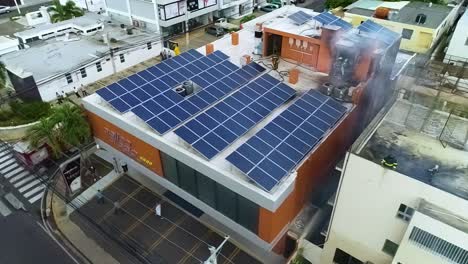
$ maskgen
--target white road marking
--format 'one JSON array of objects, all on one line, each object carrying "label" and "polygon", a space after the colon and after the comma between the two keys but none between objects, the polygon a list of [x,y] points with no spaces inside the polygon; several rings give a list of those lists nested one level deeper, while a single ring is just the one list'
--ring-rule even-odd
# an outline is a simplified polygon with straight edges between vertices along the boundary
[{"label": "white road marking", "polygon": [[30,172],[26,170],[22,172],[14,177],[10,179],[10,183],[12,183],[16,182],[16,181],[21,179],[28,175],[31,175],[28,173]]},{"label": "white road marking", "polygon": [[36,179],[30,182],[26,185],[21,187],[21,188],[18,189],[20,193],[22,193],[36,185],[41,183],[39,179]]},{"label": "white road marking", "polygon": [[24,195],[25,198],[28,198],[39,191],[43,190],[45,187],[45,185],[43,184],[40,185],[35,187],[35,188],[30,190],[26,193]]},{"label": "white road marking", "polygon": [[19,167],[11,171],[4,175],[5,178],[8,179],[20,172],[24,170],[24,168],[23,167]]},{"label": "white road marking", "polygon": [[30,175],[29,176],[18,182],[14,184],[14,187],[17,188],[30,181],[36,178],[34,177],[36,176]]}]

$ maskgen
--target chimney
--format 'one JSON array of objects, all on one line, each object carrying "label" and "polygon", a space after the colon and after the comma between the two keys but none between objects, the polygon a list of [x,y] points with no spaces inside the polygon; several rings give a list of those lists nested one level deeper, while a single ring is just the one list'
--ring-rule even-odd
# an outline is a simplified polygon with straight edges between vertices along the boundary
[{"label": "chimney", "polygon": [[207,44],[206,43],[205,49],[206,55],[208,55],[214,52],[214,45],[211,43]]},{"label": "chimney", "polygon": [[289,71],[289,83],[294,84],[296,84],[297,83],[299,79],[299,75],[300,71],[298,69],[294,68]]},{"label": "chimney", "polygon": [[239,36],[238,32],[233,32],[232,34],[231,32],[231,37],[232,45],[236,46],[237,45],[239,44]]}]

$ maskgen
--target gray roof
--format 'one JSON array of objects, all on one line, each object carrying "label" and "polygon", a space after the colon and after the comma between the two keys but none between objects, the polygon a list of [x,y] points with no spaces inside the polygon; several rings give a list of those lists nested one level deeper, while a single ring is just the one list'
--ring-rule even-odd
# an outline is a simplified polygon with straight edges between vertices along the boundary
[{"label": "gray roof", "polygon": [[101,57],[108,52],[108,47],[103,41],[103,35],[108,33],[110,39],[115,39],[116,43],[111,43],[111,47],[126,47],[135,44],[142,44],[148,41],[154,41],[158,37],[156,33],[149,33],[135,28],[132,35],[128,35],[125,30],[121,29],[118,23],[105,23],[104,27],[102,31],[98,31],[93,35],[86,36],[82,35],[70,34],[70,40],[64,42],[63,37],[53,38],[46,40],[41,40],[30,43],[30,48],[25,49],[9,53],[0,57],[0,61],[3,61],[8,69],[19,76],[28,76],[32,74],[36,82],[38,83],[51,77],[69,72],[96,60],[96,57]]},{"label": "gray roof", "polygon": [[418,25],[415,20],[418,14],[423,14],[427,17],[426,21],[422,26],[429,28],[435,28],[439,27],[446,18],[453,8],[449,6],[443,5],[439,5],[433,4],[430,8],[428,3],[420,2],[411,2],[399,11],[399,15],[397,21],[401,23],[409,24]]},{"label": "gray roof", "polygon": [[[393,21],[406,24],[416,25],[420,26],[434,29],[440,26],[449,14],[452,11],[453,7],[444,5],[439,5],[433,4],[430,7],[428,3],[420,2],[410,2],[402,8],[399,11],[398,15]],[[367,9],[358,7],[353,7],[345,12],[370,17],[374,15],[375,10],[371,9]],[[418,14],[422,14],[426,15],[426,22],[423,24],[416,24],[416,18]]]}]

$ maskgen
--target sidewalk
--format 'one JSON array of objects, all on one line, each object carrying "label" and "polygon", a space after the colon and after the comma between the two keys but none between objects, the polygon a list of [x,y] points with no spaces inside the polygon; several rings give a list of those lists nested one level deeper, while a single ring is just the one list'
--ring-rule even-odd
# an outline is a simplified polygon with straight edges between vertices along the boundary
[{"label": "sidewalk", "polygon": [[[120,263],[116,260],[96,243],[93,239],[89,238],[79,227],[70,220],[66,212],[67,212],[66,204],[58,197],[54,195],[52,199],[52,213],[56,226],[60,231],[69,241],[71,243],[89,259],[94,263],[105,264],[114,264]],[[50,200],[50,191],[47,196]]]},{"label": "sidewalk", "polygon": [[[57,229],[65,236],[67,240],[90,260],[94,263],[105,264],[109,264],[120,263],[101,247],[94,239],[90,237],[76,224],[71,220],[69,216],[76,209],[66,205],[62,199],[51,192],[48,192],[47,197],[47,201],[52,200],[51,212]],[[104,189],[121,176],[113,170],[106,170],[105,176],[103,177],[72,200],[71,204],[78,204],[85,203],[92,199],[96,195],[97,190]],[[98,165],[93,163],[93,165],[97,168],[99,172],[104,172]]]}]

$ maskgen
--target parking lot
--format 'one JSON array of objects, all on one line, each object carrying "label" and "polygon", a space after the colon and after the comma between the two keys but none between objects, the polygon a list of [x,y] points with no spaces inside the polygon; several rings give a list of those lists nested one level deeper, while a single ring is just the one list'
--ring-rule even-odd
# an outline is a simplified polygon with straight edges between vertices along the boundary
[{"label": "parking lot", "polygon": [[[102,192],[104,196],[104,202],[100,204],[96,197],[80,208],[80,213],[93,220],[103,230],[116,234],[151,263],[183,264],[201,263],[209,257],[208,244],[216,247],[223,241],[223,237],[202,224],[193,216],[178,208],[170,201],[157,195],[127,176],[123,176]],[[218,259],[218,264],[229,263],[255,264],[261,263],[228,241],[222,249]],[[110,243],[97,234],[88,231],[88,235],[95,236],[95,240],[122,263],[127,263],[125,258],[119,258],[119,248],[112,247]],[[80,214],[75,212],[71,217],[74,222],[81,226],[84,231],[88,230],[86,221]],[[156,216],[154,208],[157,203],[161,204],[162,217]],[[114,207],[115,200],[119,202],[121,210],[116,213]]]}]

